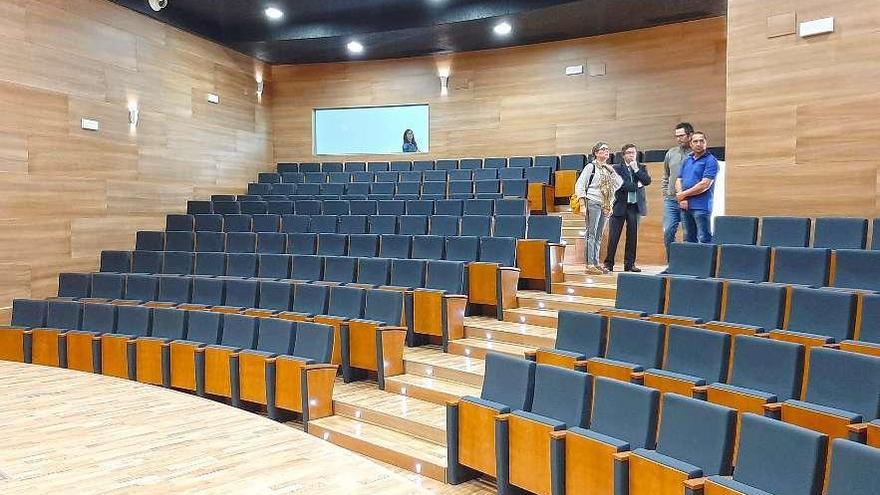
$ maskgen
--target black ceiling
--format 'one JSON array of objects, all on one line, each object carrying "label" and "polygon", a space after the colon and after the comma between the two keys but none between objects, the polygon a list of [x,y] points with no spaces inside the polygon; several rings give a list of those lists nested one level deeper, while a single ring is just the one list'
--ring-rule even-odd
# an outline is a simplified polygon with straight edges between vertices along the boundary
[{"label": "black ceiling", "polygon": [[[161,12],[152,11],[145,0],[110,0],[119,4],[274,64],[329,62],[357,59],[382,59],[465,51],[552,41],[598,35],[722,15],[726,12],[727,0],[320,0],[169,0],[169,6]],[[515,28],[510,36],[501,38],[493,33],[492,27],[503,19]],[[270,21],[263,12],[269,5],[279,8],[286,13],[281,21]],[[366,46],[363,54],[353,57],[344,46],[354,39]]]}]

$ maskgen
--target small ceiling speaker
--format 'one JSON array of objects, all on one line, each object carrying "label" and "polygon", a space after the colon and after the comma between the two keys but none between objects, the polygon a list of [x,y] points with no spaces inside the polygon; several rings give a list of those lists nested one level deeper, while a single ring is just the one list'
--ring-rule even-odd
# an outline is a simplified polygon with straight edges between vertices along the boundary
[{"label": "small ceiling speaker", "polygon": [[148,0],[148,2],[150,6],[153,10],[158,12],[167,7],[169,0]]}]

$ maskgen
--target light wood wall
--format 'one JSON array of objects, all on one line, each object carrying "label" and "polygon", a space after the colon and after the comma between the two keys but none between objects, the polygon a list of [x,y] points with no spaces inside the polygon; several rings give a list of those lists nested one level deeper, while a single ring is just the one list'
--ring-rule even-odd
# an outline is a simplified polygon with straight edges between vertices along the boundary
[{"label": "light wood wall", "polygon": [[[829,215],[849,215],[865,217],[880,215],[880,161],[877,157],[877,139],[880,134],[880,37],[880,3],[875,0],[839,0],[832,2],[820,0],[730,0],[728,17],[727,154],[728,164],[727,208],[730,213],[762,215],[774,214],[816,216]],[[835,17],[835,33],[805,39],[795,35],[797,23],[829,16]]]},{"label": "light wood wall", "polygon": [[[273,158],[269,94],[257,103],[254,80],[259,72],[268,80],[272,74],[261,63],[103,0],[0,0],[0,308],[8,307],[13,297],[42,297],[55,295],[58,272],[95,270],[101,249],[133,249],[135,231],[164,227],[164,214],[184,211],[186,199],[243,191],[259,170],[271,169]],[[134,101],[140,108],[140,125],[132,132],[128,122],[128,105]],[[80,118],[99,119],[102,130],[96,133],[80,130]],[[221,96],[221,105],[208,105],[206,95],[210,92]]]}]

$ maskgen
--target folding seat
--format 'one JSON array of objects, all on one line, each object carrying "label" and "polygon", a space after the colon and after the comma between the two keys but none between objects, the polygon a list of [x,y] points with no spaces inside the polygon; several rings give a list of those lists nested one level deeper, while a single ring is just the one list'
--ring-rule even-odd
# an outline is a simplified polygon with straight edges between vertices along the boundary
[{"label": "folding seat", "polygon": [[322,205],[321,201],[315,200],[296,200],[294,203],[294,209],[297,215],[304,215],[313,216],[322,214]]},{"label": "folding seat", "polygon": [[390,286],[406,289],[410,289],[421,288],[425,286],[426,260],[391,259],[391,277]]},{"label": "folding seat", "polygon": [[607,317],[594,313],[559,310],[556,337],[554,348],[541,348],[536,351],[527,352],[526,357],[540,364],[552,365],[572,369],[586,368],[585,360],[595,357],[601,357],[604,353],[606,339],[605,334],[608,324]]},{"label": "folding seat", "polygon": [[347,187],[348,183],[330,183],[326,184],[320,184],[320,194],[316,199],[335,199],[344,195]]},{"label": "folding seat", "polygon": [[276,215],[280,216],[293,214],[294,210],[294,204],[292,201],[284,200],[277,201],[267,201],[267,213],[272,215]]},{"label": "folding seat", "polygon": [[349,256],[356,257],[374,257],[378,255],[379,240],[379,236],[375,234],[349,234]]},{"label": "folding seat", "polygon": [[[550,292],[553,283],[562,282],[563,278],[562,267],[562,260],[564,256],[565,246],[561,244],[562,218],[557,216],[537,215],[527,217],[527,227],[525,239],[519,238],[517,245],[517,267],[521,269],[520,280],[525,282],[527,287],[538,288]],[[496,236],[499,229],[496,223]]]},{"label": "folding seat", "polygon": [[823,287],[829,285],[832,253],[831,249],[792,247],[779,247],[774,249],[772,275],[772,282],[790,285],[800,285],[816,287]]},{"label": "folding seat", "polygon": [[[492,194],[501,192],[501,184],[499,180],[495,179],[490,179],[488,180],[475,180],[473,183],[474,193],[479,194],[487,193]],[[450,183],[450,187],[452,187],[452,183]]]},{"label": "folding seat", "polygon": [[241,209],[240,204],[233,199],[228,201],[212,201],[213,205],[213,212],[216,214],[226,215],[239,214],[241,213]]},{"label": "folding seat", "polygon": [[[263,183],[248,183],[247,190],[248,194],[257,195],[261,195],[272,194],[274,189],[277,184]],[[211,210],[204,213],[209,213],[213,212],[213,206]]]},{"label": "folding seat", "polygon": [[324,258],[320,256],[295,254],[291,258],[291,280],[306,282],[318,281],[323,280],[324,264]]},{"label": "folding seat", "polygon": [[[102,366],[101,357],[101,336],[106,333],[112,333],[115,329],[117,314],[117,306],[108,304],[82,304],[82,321],[79,329],[68,329],[64,334],[64,351],[66,355],[66,368],[93,373],[101,373]],[[37,347],[36,333],[35,331],[34,347]],[[148,308],[142,308],[148,312]]]},{"label": "folding seat", "polygon": [[880,449],[876,448],[876,444],[863,445],[855,442],[841,439],[836,439],[831,442],[830,471],[825,495],[870,495],[876,492],[876,474],[880,466]]},{"label": "folding seat", "polygon": [[252,216],[252,232],[259,233],[266,233],[279,232],[281,216],[275,214],[256,214]]},{"label": "folding seat", "polygon": [[283,254],[260,254],[258,257],[258,268],[257,277],[263,279],[290,279],[290,273],[291,256]]},{"label": "folding seat", "polygon": [[473,195],[474,182],[470,181],[448,181],[448,193],[450,198],[467,199],[471,198]]},{"label": "folding seat", "polygon": [[[304,183],[300,184],[296,184],[294,188],[289,192],[287,194],[289,198],[295,201],[298,199],[305,200],[309,197],[315,196],[320,194],[320,184],[309,184]],[[290,197],[295,193],[298,197]],[[294,207],[296,214],[301,214],[298,212],[296,212],[296,207]]]},{"label": "folding seat", "polygon": [[412,236],[407,235],[385,234],[380,235],[379,252],[379,256],[385,258],[410,258],[411,252]]},{"label": "folding seat", "polygon": [[[443,170],[445,171],[459,168],[459,160],[451,159],[442,159],[434,161],[434,170]],[[466,168],[481,168],[479,167],[463,167]],[[415,161],[414,163],[414,169],[415,167]]]},{"label": "folding seat", "polygon": [[256,245],[257,253],[264,254],[282,254],[286,252],[286,246],[287,238],[286,234],[275,232],[265,232],[256,234],[257,243]]},{"label": "folding seat", "polygon": [[340,234],[365,234],[367,230],[368,219],[368,215],[341,215],[338,220],[338,229]]},{"label": "folding seat", "polygon": [[294,173],[299,172],[299,163],[277,163],[276,168],[279,174],[289,173]]},{"label": "folding seat", "polygon": [[[224,232],[230,233],[231,232],[252,232],[252,219],[251,215],[224,215]],[[167,243],[167,235],[166,237],[166,245]]]},{"label": "folding seat", "polygon": [[[25,357],[29,352],[31,357],[29,363],[59,367],[68,367],[66,348],[66,331],[80,328],[82,320],[82,309],[85,305],[73,301],[49,300],[47,305],[45,326],[36,327],[31,329],[30,338],[30,349],[24,348]],[[27,345],[23,338],[23,345]]]},{"label": "folding seat", "polygon": [[348,235],[344,234],[328,233],[323,233],[317,235],[317,250],[315,254],[327,256],[345,256],[347,253]]},{"label": "folding seat", "polygon": [[[150,323],[150,330],[148,335],[143,334],[137,335],[135,340],[125,342],[128,349],[127,364],[127,377],[145,383],[170,387],[170,342],[183,339],[186,333],[186,324],[188,312],[177,309],[165,308],[158,308],[151,311],[152,315],[147,315]],[[133,310],[130,316],[133,321],[143,324],[144,313],[134,309],[145,310],[147,308],[119,308],[123,310]],[[108,342],[108,347],[112,346],[111,341],[112,335],[106,335]],[[118,324],[118,330],[127,331],[124,326]],[[123,322],[123,312],[121,311],[119,321]],[[214,319],[217,315],[212,315],[207,318]],[[125,314],[125,320],[130,315]]]},{"label": "folding seat", "polygon": [[238,313],[246,309],[253,308],[256,306],[258,294],[258,282],[254,280],[229,279],[225,281],[224,301],[222,305],[214,305],[210,311],[224,313]]},{"label": "folding seat", "polygon": [[813,247],[819,248],[842,249],[865,249],[867,245],[868,220],[863,218],[848,218],[820,217],[815,219],[815,227],[813,239]]},{"label": "folding seat", "polygon": [[528,198],[528,181],[524,179],[506,179],[501,181],[501,192],[504,197],[521,198]]},{"label": "folding seat", "polygon": [[424,171],[433,170],[435,167],[435,162],[432,160],[417,160],[412,162],[412,170]]},{"label": "folding seat", "polygon": [[115,328],[112,333],[105,333],[100,336],[101,373],[108,376],[135,380],[137,367],[136,356],[136,339],[150,335],[152,315],[151,309],[143,306],[119,306],[117,311]]},{"label": "folding seat", "polygon": [[556,194],[553,184],[553,169],[549,167],[540,167],[536,166],[525,169],[524,178],[527,183],[527,196],[529,203],[530,212],[545,214],[549,211],[553,211]]},{"label": "folding seat", "polygon": [[504,215],[499,215],[495,217],[495,223],[494,236],[499,237],[508,237],[516,239],[524,239],[526,236],[526,217],[523,215],[516,216]]},{"label": "folding seat", "polygon": [[378,208],[377,210],[379,215],[406,215],[406,202],[401,200],[382,200],[377,203]]},{"label": "folding seat", "polygon": [[[659,493],[685,493],[700,485],[698,478],[719,475],[730,476],[733,446],[733,435],[736,424],[736,413],[731,409],[671,393],[664,400],[656,450],[636,449],[626,458],[629,470],[629,494],[634,495],[655,495]],[[694,442],[693,438],[701,438],[700,442]]]},{"label": "folding seat", "polygon": [[481,237],[471,236],[463,236],[447,237],[445,251],[447,260],[464,262],[468,263],[477,261],[479,257],[480,241]]},{"label": "folding seat", "polygon": [[686,396],[697,396],[697,387],[704,387],[709,383],[726,382],[731,345],[731,335],[698,328],[670,325],[667,331],[666,348],[662,368],[648,368],[643,375],[644,385],[659,390],[661,394],[674,393]]},{"label": "folding seat", "polygon": [[227,234],[226,247],[226,251],[230,253],[252,253],[256,252],[256,234],[249,232],[232,232]]},{"label": "folding seat", "polygon": [[669,265],[665,273],[673,275],[679,275],[697,277],[714,277],[716,269],[717,246],[712,244],[703,244],[683,242],[675,242],[670,245],[669,256]]},{"label": "folding seat", "polygon": [[321,164],[314,162],[308,162],[304,163],[299,163],[299,172],[305,173],[310,172],[312,173],[321,171]]},{"label": "folding seat", "polygon": [[763,217],[761,223],[761,237],[760,244],[765,246],[778,247],[808,247],[810,238],[811,222],[810,218],[792,217]]},{"label": "folding seat", "polygon": [[415,235],[412,239],[412,247],[411,258],[416,259],[443,259],[444,251],[444,245],[446,238],[442,236],[428,235]]},{"label": "folding seat", "polygon": [[391,195],[395,194],[396,182],[376,182],[371,184],[370,193],[372,195]]},{"label": "folding seat", "polygon": [[87,273],[61,273],[59,276],[59,283],[57,295],[59,299],[77,299],[90,297],[92,275]]},{"label": "folding seat", "polygon": [[[283,317],[299,321],[307,317],[313,318],[314,322],[330,326],[334,329],[333,348],[330,362],[339,365],[342,361],[342,339],[341,335],[342,329],[349,321],[361,318],[364,313],[365,291],[359,288],[340,286],[329,287],[328,301],[325,312],[308,315],[294,312],[285,313]],[[375,350],[373,356],[375,357]]]},{"label": "folding seat", "polygon": [[100,272],[127,273],[132,270],[132,252],[126,251],[102,251],[100,258]]},{"label": "folding seat", "polygon": [[406,202],[406,215],[412,215],[429,216],[434,214],[434,201],[428,200],[410,200]]},{"label": "folding seat", "polygon": [[508,159],[501,157],[493,157],[491,158],[487,158],[484,160],[483,167],[486,169],[503,169],[508,167]]},{"label": "folding seat", "polygon": [[309,232],[310,217],[306,215],[285,215],[282,217],[281,232],[288,233],[305,233]]},{"label": "folding seat", "polygon": [[[391,180],[401,183],[405,183],[409,184],[416,183],[421,183],[423,175],[421,171],[404,171],[400,172],[392,172],[383,177],[391,178],[391,174],[396,174],[397,178]],[[400,185],[398,183],[398,188]]]},{"label": "folding seat", "polygon": [[329,174],[328,179],[329,183],[334,184],[347,184],[351,182],[351,173],[347,172],[333,172]]},{"label": "folding seat", "polygon": [[630,318],[614,318],[610,319],[606,348],[604,357],[597,356],[587,360],[587,371],[594,376],[603,376],[623,381],[631,381],[635,374],[650,368],[657,368],[661,366],[666,336],[666,327],[660,323]]},{"label": "folding seat", "polygon": [[484,306],[494,314],[498,320],[503,320],[503,310],[516,307],[516,294],[519,278],[519,271],[516,267],[516,239],[508,237],[482,237],[480,241],[479,258],[477,262],[470,263],[468,267],[469,293],[469,303]]},{"label": "folding seat", "polygon": [[391,260],[386,258],[361,258],[357,260],[357,270],[356,284],[367,288],[390,285]]},{"label": "folding seat", "polygon": [[286,281],[264,280],[259,282],[258,301],[255,307],[245,310],[243,314],[256,317],[267,318],[282,312],[290,311],[292,306],[294,285]]},{"label": "folding seat", "polygon": [[166,224],[165,231],[190,231],[194,230],[194,217],[188,214],[184,215],[174,214],[166,215]]},{"label": "folding seat", "polygon": [[31,363],[32,337],[32,329],[46,326],[48,302],[44,300],[14,299],[12,305],[12,312],[10,325],[0,325],[0,360],[27,363]]},{"label": "folding seat", "polygon": [[803,344],[808,348],[839,342],[853,338],[857,311],[857,296],[853,293],[829,290],[796,287],[790,290],[788,316],[784,329],[771,331],[770,336],[774,339]]},{"label": "folding seat", "polygon": [[772,284],[756,284],[744,282],[730,282],[726,287],[724,310],[720,321],[709,321],[701,325],[705,328],[734,335],[742,334],[751,335],[762,333],[782,327],[786,309],[787,290],[784,286]]},{"label": "folding seat", "polygon": [[266,183],[268,184],[281,182],[281,177],[280,173],[258,173],[258,183]]},{"label": "folding seat", "polygon": [[[244,195],[236,195],[236,201],[240,202],[267,201],[263,199],[263,195],[246,194]],[[273,195],[265,195],[270,197]],[[242,211],[246,214],[247,212]]]},{"label": "folding seat", "polygon": [[678,277],[670,277],[667,282],[667,292],[666,307],[664,313],[651,315],[650,319],[667,324],[675,324],[691,326],[701,324],[708,321],[716,321],[720,318],[723,284],[717,280],[697,279]]},{"label": "folding seat", "polygon": [[[470,181],[475,180],[475,173],[484,171],[482,169],[478,170],[460,170],[459,169],[455,170],[444,171],[446,174],[447,180],[452,181]],[[439,172],[435,172],[433,175],[438,176]],[[491,172],[497,172],[493,170]]]},{"label": "folding seat", "polygon": [[367,162],[367,170],[370,172],[384,172],[391,168],[391,164],[387,162]]},{"label": "folding seat", "polygon": [[880,251],[851,249],[838,249],[835,253],[835,268],[832,286],[839,288],[852,289],[862,291],[880,291]]},{"label": "folding seat", "polygon": [[508,167],[513,168],[517,168],[521,169],[533,166],[533,157],[511,157],[508,161]]},{"label": "folding seat", "polygon": [[225,288],[225,280],[217,278],[194,277],[192,280],[192,287],[189,302],[183,302],[177,306],[180,309],[192,311],[202,311],[214,306],[219,306],[223,304]]},{"label": "folding seat", "polygon": [[338,216],[334,215],[316,215],[311,217],[310,225],[309,228],[310,232],[319,234],[324,233],[336,233],[338,229]]},{"label": "folding seat", "polygon": [[469,199],[464,201],[464,216],[475,215],[492,216],[494,213],[494,202],[489,199]]},{"label": "folding seat", "polygon": [[333,284],[347,284],[355,282],[356,277],[357,265],[358,259],[344,256],[326,256],[324,260],[324,272],[321,281]]},{"label": "folding seat", "polygon": [[285,172],[281,174],[281,183],[298,184],[304,182],[304,174],[299,172]]},{"label": "folding seat", "polygon": [[226,253],[220,252],[200,252],[195,254],[195,261],[194,274],[198,276],[222,276],[226,274]]},{"label": "folding seat", "polygon": [[350,203],[350,215],[375,215],[377,212],[377,201],[373,200],[351,200]]},{"label": "folding seat", "polygon": [[113,302],[120,305],[127,304],[139,304],[145,302],[155,301],[158,295],[158,287],[159,279],[165,277],[157,277],[149,275],[130,275],[126,277],[124,295],[123,300]]},{"label": "folding seat", "polygon": [[741,280],[755,282],[765,282],[769,279],[771,256],[771,248],[764,246],[758,246],[731,244],[718,246],[718,261],[717,278],[728,280]]},{"label": "folding seat", "polygon": [[132,262],[131,267],[131,273],[162,273],[163,252],[147,251],[133,251],[131,255]]},{"label": "folding seat", "polygon": [[257,274],[257,263],[258,259],[256,253],[227,253],[225,277],[246,278],[254,278]]},{"label": "folding seat", "polygon": [[345,191],[346,196],[349,197],[356,195],[365,196],[370,194],[371,183],[364,181],[362,182],[358,182],[347,185]]},{"label": "folding seat", "polygon": [[748,495],[758,493],[768,493],[792,495],[818,495],[822,489],[828,438],[819,433],[754,414],[744,414],[742,418],[740,438],[733,477],[712,476],[705,480],[705,492],[709,494],[716,493]]},{"label": "folding seat", "polygon": [[430,217],[429,234],[437,236],[459,236],[459,225],[460,217],[444,215],[434,215]]},{"label": "folding seat", "polygon": [[[459,160],[459,169],[467,169],[474,170],[483,168],[483,159],[479,158],[468,158]],[[442,167],[436,166],[439,170]],[[444,160],[437,160],[439,165],[439,162]]]},{"label": "folding seat", "polygon": [[[465,310],[468,300],[466,295],[468,286],[466,266],[463,262],[427,260],[425,270],[425,283],[423,288],[417,288],[413,291],[412,302],[413,323],[410,344],[414,343],[416,334],[440,339],[444,352],[448,349],[448,341],[463,338],[464,333],[463,322]],[[393,264],[392,269],[392,285],[399,286],[409,285],[397,285],[406,282],[395,278],[395,269]]]},{"label": "folding seat", "polygon": [[[304,180],[303,174],[297,174],[294,181],[285,181],[284,183],[274,184],[271,185],[271,195],[282,195],[286,197],[300,192],[299,191],[300,186],[306,185],[301,184]],[[308,185],[309,187],[313,187],[316,192],[317,190],[317,185]],[[306,191],[306,186],[302,188]]]},{"label": "folding seat", "polygon": [[880,417],[880,357],[865,355],[815,346],[808,354],[808,366],[805,370],[805,390],[800,400],[790,399],[778,404],[769,404],[764,407],[771,413],[779,413],[783,421],[821,432],[832,438],[848,438],[851,430],[863,434],[865,426],[856,424],[872,421]]},{"label": "folding seat", "polygon": [[202,368],[204,379],[203,389],[196,392],[203,396],[208,395],[233,399],[237,394],[237,383],[233,382],[233,377],[237,379],[238,357],[242,351],[255,348],[260,320],[253,317],[234,314],[223,314],[223,328],[220,340],[215,344],[208,344],[200,354],[203,356],[201,363],[196,362],[196,369]]},{"label": "folding seat", "polygon": [[847,351],[872,355],[880,357],[880,294],[861,295],[860,304],[860,312],[859,325],[855,332],[854,339],[841,342],[840,348]]},{"label": "folding seat", "polygon": [[428,231],[428,217],[424,215],[407,214],[409,215],[400,215],[398,218],[398,233],[402,235],[426,235]]},{"label": "folding seat", "polygon": [[94,273],[91,278],[91,283],[90,296],[87,298],[82,298],[81,301],[88,302],[108,302],[123,298],[125,288],[126,274],[110,273],[102,273]]},{"label": "folding seat", "polygon": [[490,215],[466,215],[461,217],[461,236],[475,236],[479,237],[491,235],[492,220]]},{"label": "folding seat", "polygon": [[528,204],[526,200],[520,199],[497,199],[495,202],[494,208],[497,215],[517,215],[522,216],[528,214],[527,208]]},{"label": "folding seat", "polygon": [[194,217],[195,230],[198,231],[219,232],[223,232],[223,228],[224,216],[217,214],[196,214]]},{"label": "folding seat", "polygon": [[524,168],[503,168],[505,169],[498,170],[497,174],[499,179],[503,181],[508,180],[522,180],[524,177]]},{"label": "folding seat", "polygon": [[574,192],[574,186],[579,174],[584,167],[587,160],[586,156],[582,154],[575,154],[571,155],[563,155],[560,160],[559,167],[554,173],[555,194],[557,198],[564,197],[570,197]]},{"label": "folding seat", "polygon": [[194,251],[195,243],[195,233],[191,231],[171,231],[166,233],[166,238],[165,249],[169,251]]},{"label": "folding seat", "polygon": [[390,170],[399,172],[412,170],[413,162],[409,161],[391,161],[390,164]]},{"label": "folding seat", "polygon": [[226,240],[227,234],[220,232],[196,232],[195,243],[195,252],[225,252],[226,248]]},{"label": "folding seat", "polygon": [[713,242],[720,245],[732,244],[749,245],[757,245],[758,223],[758,218],[746,216],[720,216],[715,218]]},{"label": "folding seat", "polygon": [[327,183],[328,173],[324,172],[304,172],[304,182],[310,184],[323,184]]},{"label": "folding seat", "polygon": [[254,215],[257,214],[267,214],[267,203],[264,201],[241,201],[240,204],[241,213],[244,214]]},{"label": "folding seat", "polygon": [[187,214],[195,215],[200,214],[209,214],[213,213],[213,209],[211,201],[197,201],[191,200],[187,202]]},{"label": "folding seat", "polygon": [[[375,182],[386,184],[379,189],[386,188],[388,184],[398,183],[400,177],[399,172],[393,171],[376,171],[375,174]],[[372,186],[371,189],[372,192]]]},{"label": "folding seat", "polygon": [[303,321],[316,315],[322,315],[326,314],[328,306],[329,287],[325,285],[315,284],[297,284],[294,288],[294,294],[292,307],[290,312],[283,312],[278,315],[280,318],[295,321]]},{"label": "folding seat", "polygon": [[439,200],[435,201],[435,209],[434,214],[437,215],[457,216],[459,217],[463,215],[464,207],[464,202],[461,200],[451,200]]},{"label": "folding seat", "polygon": [[158,279],[158,292],[156,297],[152,300],[148,300],[143,306],[154,308],[168,308],[176,306],[178,304],[186,304],[190,303],[193,283],[193,278],[189,277],[161,276]]},{"label": "folding seat", "polygon": [[458,400],[447,402],[447,421],[448,481],[452,484],[459,484],[481,473],[495,477],[499,472],[496,451],[497,434],[495,417],[499,414],[507,414],[514,410],[529,411],[532,406],[535,382],[536,364],[524,359],[492,352],[486,355],[485,372],[480,397],[465,396]]},{"label": "folding seat", "polygon": [[548,185],[552,185],[552,176],[554,169],[549,167],[537,166],[524,169],[523,176],[529,183]]},{"label": "folding seat", "polygon": [[445,197],[447,193],[447,184],[445,181],[427,182],[427,181],[422,184],[422,198],[426,197],[431,196]]},{"label": "folding seat", "polygon": [[420,192],[421,188],[421,184],[418,182],[401,182],[397,184],[396,191],[396,198],[399,198],[403,196],[418,196]]}]

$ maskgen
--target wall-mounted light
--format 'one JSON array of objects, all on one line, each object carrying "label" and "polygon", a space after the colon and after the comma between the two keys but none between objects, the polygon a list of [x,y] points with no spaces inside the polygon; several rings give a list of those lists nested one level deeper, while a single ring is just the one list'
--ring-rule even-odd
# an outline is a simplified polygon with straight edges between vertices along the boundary
[{"label": "wall-mounted light", "polygon": [[260,79],[261,80],[257,80],[256,85],[256,90],[257,100],[261,100],[263,95],[264,89],[264,81]]},{"label": "wall-mounted light", "polygon": [[444,96],[448,95],[448,84],[449,76],[447,75],[442,75],[438,78],[440,78],[441,88],[441,95]]},{"label": "wall-mounted light", "polygon": [[135,105],[131,105],[129,108],[129,122],[132,127],[137,127],[139,120],[139,108]]}]

